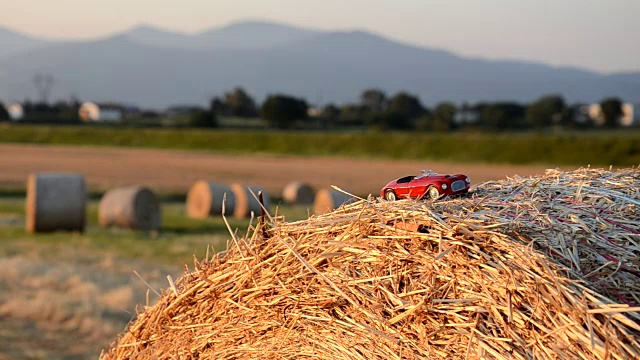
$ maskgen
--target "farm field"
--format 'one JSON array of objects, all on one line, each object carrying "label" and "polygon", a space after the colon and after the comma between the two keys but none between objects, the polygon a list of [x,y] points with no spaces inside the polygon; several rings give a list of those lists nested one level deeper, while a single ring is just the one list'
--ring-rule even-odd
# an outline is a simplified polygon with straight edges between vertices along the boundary
[{"label": "farm field", "polygon": [[279,198],[283,187],[291,181],[304,181],[317,188],[334,185],[358,195],[377,194],[383,185],[391,180],[405,175],[416,174],[422,169],[429,169],[442,173],[464,173],[472,178],[473,184],[515,175],[526,176],[544,173],[552,165],[514,165],[478,163],[472,164],[457,164],[448,162],[407,160],[358,159],[331,157],[305,157],[266,155],[232,155],[187,151],[105,147],[0,144],[0,189],[23,190],[28,175],[32,172],[45,171],[79,172],[85,175],[90,189],[94,191],[104,191],[116,186],[136,184],[145,185],[161,193],[184,194],[195,181],[204,180],[226,183],[236,182],[262,186],[275,198]]},{"label": "farm field", "polygon": [[[161,206],[163,226],[161,231],[151,233],[121,229],[103,229],[97,223],[98,200],[89,201],[87,211],[87,226],[85,232],[62,232],[30,234],[24,230],[24,199],[19,196],[1,196],[0,201],[0,319],[0,359],[96,359],[103,348],[113,341],[135,314],[138,307],[156,302],[161,290],[169,286],[167,276],[177,279],[187,266],[194,268],[194,258],[202,259],[208,254],[225,250],[230,236],[221,217],[198,220],[186,218],[184,203],[165,201]],[[307,207],[280,206],[279,211],[292,220],[307,218]],[[228,218],[229,224],[240,237],[248,230],[251,221]]]},{"label": "farm field", "polygon": [[342,132],[320,131],[310,132],[298,131],[164,128],[143,128],[104,126],[57,126],[0,124],[0,143],[100,146],[122,146],[127,147],[203,151],[224,154],[269,154],[303,156],[334,156],[364,159],[392,159],[454,162],[460,163],[533,164],[550,164],[580,166],[588,164],[600,166],[634,166],[640,163],[640,132],[635,128],[616,131],[568,131],[522,132],[463,132],[441,133],[419,132],[375,132],[353,131]]},{"label": "farm field", "polygon": [[[427,169],[443,172],[464,172],[477,182],[518,174],[523,176],[544,173],[546,167],[539,165],[516,166],[489,164],[459,165],[441,162],[407,161],[262,155],[226,155],[188,151],[126,148],[15,144],[0,144],[0,190],[5,194],[0,197],[0,275],[0,316],[3,326],[0,336],[0,359],[76,359],[95,358],[116,336],[133,316],[137,307],[154,302],[160,289],[168,287],[167,274],[177,279],[186,264],[193,266],[193,258],[203,258],[207,251],[224,250],[229,234],[222,219],[193,220],[186,217],[184,203],[180,200],[194,181],[202,179],[226,183],[239,182],[263,186],[275,199],[271,212],[284,215],[291,221],[306,218],[309,213],[306,207],[292,207],[278,203],[282,189],[290,181],[305,181],[318,188],[335,185],[359,195],[376,194],[388,180]],[[102,229],[97,224],[97,199],[90,200],[88,211],[88,226],[84,233],[27,234],[24,229],[24,190],[27,176],[33,171],[64,171],[84,173],[90,190],[95,194],[119,185],[144,184],[171,201],[162,201],[163,227],[159,233],[149,234],[126,230]],[[229,219],[231,227],[241,234],[247,231],[250,221]],[[149,288],[134,272],[148,283]]]}]

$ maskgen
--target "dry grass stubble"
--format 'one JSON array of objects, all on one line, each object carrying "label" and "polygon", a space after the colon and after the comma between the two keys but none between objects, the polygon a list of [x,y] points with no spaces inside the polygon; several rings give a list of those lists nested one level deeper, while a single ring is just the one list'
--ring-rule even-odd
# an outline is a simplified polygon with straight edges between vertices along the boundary
[{"label": "dry grass stubble", "polygon": [[132,185],[145,185],[156,191],[182,192],[186,194],[190,186],[200,179],[226,184],[237,182],[258,185],[265,188],[273,197],[279,196],[286,185],[292,181],[302,181],[318,189],[336,185],[360,195],[372,193],[376,195],[386,182],[402,176],[416,174],[422,169],[430,169],[443,173],[464,173],[472,178],[475,184],[489,180],[495,180],[517,174],[524,176],[543,174],[547,166],[539,165],[522,166],[489,164],[458,164],[428,161],[405,161],[319,157],[307,158],[300,157],[259,155],[239,156],[183,151],[119,148],[78,146],[56,146],[0,144],[0,186],[23,187],[30,172],[47,171],[58,171],[77,172],[85,175],[88,188],[106,190],[114,187]]},{"label": "dry grass stubble", "polygon": [[[0,258],[0,317],[4,329],[0,334],[1,359],[43,358],[52,359],[84,359],[97,357],[101,349],[134,317],[137,304],[145,304],[146,285],[132,275],[136,269],[146,280],[158,288],[165,279],[167,269],[150,269],[142,263],[126,262],[107,255],[101,259],[95,259],[95,255],[81,253],[68,249],[63,259],[48,259],[45,254],[24,253]],[[151,293],[151,301],[158,297]]]},{"label": "dry grass stubble", "polygon": [[166,359],[170,358],[231,359],[247,358],[390,359],[454,358],[575,359],[627,359],[640,357],[640,283],[638,279],[640,231],[640,173],[635,169],[611,171],[584,169],[568,173],[552,171],[538,178],[519,178],[483,184],[475,190],[472,197],[439,202],[361,200],[329,214],[294,223],[273,219],[266,230],[259,226],[250,238],[233,240],[228,251],[203,260],[163,294],[157,304],[146,308],[104,355],[103,359]]}]

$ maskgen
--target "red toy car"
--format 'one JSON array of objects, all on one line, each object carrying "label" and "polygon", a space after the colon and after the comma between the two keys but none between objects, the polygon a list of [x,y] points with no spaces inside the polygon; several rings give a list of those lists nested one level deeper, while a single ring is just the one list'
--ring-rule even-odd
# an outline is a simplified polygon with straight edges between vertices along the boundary
[{"label": "red toy car", "polygon": [[446,174],[438,174],[431,171],[422,170],[420,174],[416,176],[406,176],[390,182],[383,187],[381,191],[381,196],[390,202],[400,198],[418,198],[427,197],[433,200],[437,199],[443,196],[464,194],[468,192],[470,185],[470,178],[465,175],[461,174],[450,175]]}]

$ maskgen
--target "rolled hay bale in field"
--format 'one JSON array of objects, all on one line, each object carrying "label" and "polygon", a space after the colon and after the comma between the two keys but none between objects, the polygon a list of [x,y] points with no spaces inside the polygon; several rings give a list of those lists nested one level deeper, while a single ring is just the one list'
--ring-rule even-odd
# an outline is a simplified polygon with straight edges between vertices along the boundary
[{"label": "rolled hay bale in field", "polygon": [[201,180],[194,183],[188,191],[186,203],[187,215],[192,218],[202,219],[214,215],[218,215],[222,214],[224,199],[226,214],[231,214],[234,210],[236,201],[232,189],[227,185]]},{"label": "rolled hay bale in field", "polygon": [[332,189],[321,189],[316,193],[315,198],[313,204],[315,214],[319,215],[328,213],[338,208],[342,205],[350,202],[354,200],[352,197],[342,192]]},{"label": "rolled hay bale in field", "polygon": [[284,187],[282,195],[283,200],[288,204],[312,204],[314,200],[315,190],[308,184],[301,182],[296,181],[289,183]]},{"label": "rolled hay bale in field", "polygon": [[262,191],[264,206],[268,212],[271,202],[270,197],[266,191],[261,187],[252,185],[248,186],[234,183],[230,185],[235,197],[235,207],[233,212],[233,216],[241,219],[250,217],[252,212],[253,212],[255,216],[260,216],[262,208],[259,201],[254,198],[258,196],[258,192]]},{"label": "rolled hay bale in field", "polygon": [[104,194],[99,204],[98,215],[99,224],[104,227],[114,226],[124,228],[143,230],[158,230],[161,226],[161,212],[159,204],[154,193],[147,188],[140,186],[129,186],[117,188],[110,190]]},{"label": "rolled hay bale in field", "polygon": [[106,359],[152,359],[164,357],[222,359],[539,359],[640,359],[640,255],[637,244],[640,239],[640,173],[636,169],[616,171],[583,169],[572,172],[551,171],[544,176],[526,179],[516,178],[477,185],[469,196],[432,203],[417,200],[383,201],[371,198],[343,206],[339,211],[291,223],[279,216],[268,220],[267,231],[260,227],[242,239],[232,240],[224,256],[216,254],[199,262],[166,290],[155,304],[146,308],[102,357]]},{"label": "rolled hay bale in field", "polygon": [[32,233],[61,230],[76,231],[83,231],[85,227],[86,192],[84,175],[69,173],[34,173],[29,176],[27,182],[26,211],[26,230]]}]

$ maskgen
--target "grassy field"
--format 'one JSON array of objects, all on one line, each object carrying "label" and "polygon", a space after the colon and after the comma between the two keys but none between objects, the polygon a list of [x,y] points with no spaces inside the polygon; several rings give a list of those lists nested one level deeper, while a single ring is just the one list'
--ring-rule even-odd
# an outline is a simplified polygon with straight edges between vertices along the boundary
[{"label": "grassy field", "polygon": [[[186,218],[184,203],[167,201],[162,203],[163,226],[161,231],[153,233],[111,228],[106,230],[97,225],[97,200],[90,200],[87,213],[87,227],[84,233],[59,232],[38,234],[29,234],[24,229],[24,197],[4,195],[0,199],[0,320],[0,359],[80,359],[97,358],[101,350],[115,339],[135,313],[137,307],[154,302],[161,290],[168,287],[167,274],[176,279],[182,274],[185,264],[193,264],[195,258],[201,261],[208,252],[224,250],[230,235],[221,217],[197,220]],[[308,217],[307,207],[280,206],[277,211],[292,221]],[[241,237],[249,227],[249,220],[228,219],[230,225]]]},{"label": "grassy field", "polygon": [[[307,181],[315,186],[339,185],[358,194],[376,193],[387,180],[422,169],[427,160],[438,160],[436,170],[447,172],[463,171],[475,181],[498,178],[517,173],[521,175],[544,172],[544,165],[491,165],[487,163],[516,164],[634,166],[640,164],[640,132],[629,132],[537,134],[486,134],[342,133],[122,128],[95,126],[20,126],[0,124],[0,143],[79,145],[83,147],[4,146],[0,156],[3,172],[0,181],[0,270],[0,359],[94,359],[123,329],[138,307],[154,301],[162,289],[168,287],[167,274],[176,279],[183,272],[184,266],[204,257],[207,251],[223,251],[230,236],[221,218],[198,220],[186,218],[183,200],[187,187],[198,179],[208,179],[226,183],[236,181],[262,185],[276,195],[289,180]],[[88,207],[87,228],[83,233],[28,234],[24,229],[24,180],[31,171],[73,171],[85,174],[92,197]],[[97,201],[101,191],[125,184],[144,184],[161,192],[163,224],[162,231],[150,233],[119,229],[103,229],[97,225]],[[277,212],[291,221],[307,218],[307,207],[279,206]],[[241,235],[250,227],[249,221],[229,218],[230,226]],[[88,145],[193,150],[185,152],[94,147]],[[305,158],[319,155],[337,156],[341,158]],[[212,153],[252,155],[237,157]],[[271,157],[256,154],[295,155]],[[369,158],[405,160],[374,160]]]},{"label": "grassy field", "polygon": [[548,163],[570,165],[582,165],[586,163],[594,165],[634,166],[640,163],[640,131],[633,129],[622,131],[538,133],[450,133],[446,134],[426,133],[357,133],[210,130],[196,129],[152,129],[98,126],[54,126],[8,125],[0,125],[0,142],[17,143],[123,146],[171,149],[187,149],[238,154],[258,153],[309,156],[332,156],[404,159],[419,159],[462,162],[508,163],[513,164]]}]

